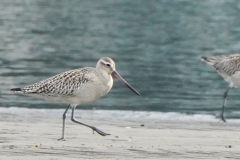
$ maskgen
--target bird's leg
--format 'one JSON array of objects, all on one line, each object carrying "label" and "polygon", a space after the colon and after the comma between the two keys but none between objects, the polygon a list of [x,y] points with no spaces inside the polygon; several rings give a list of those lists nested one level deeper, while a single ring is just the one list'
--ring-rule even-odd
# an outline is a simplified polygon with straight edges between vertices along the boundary
[{"label": "bird's leg", "polygon": [[93,134],[95,130],[98,134],[99,134],[103,136],[109,135],[111,135],[104,132],[93,126],[91,126],[82,122],[77,121],[74,116],[75,107],[72,107],[72,115],[71,120],[76,123],[83,125],[92,129],[93,129]]},{"label": "bird's leg", "polygon": [[228,92],[230,88],[229,86],[225,92],[224,92],[223,96],[223,100],[222,111],[220,115],[221,120],[224,122],[226,122],[225,118],[224,117],[224,111],[226,104],[226,100],[228,93]]},{"label": "bird's leg", "polygon": [[62,138],[58,139],[59,140],[65,141],[64,133],[65,131],[65,125],[66,115],[68,111],[68,110],[71,106],[70,103],[63,114],[63,123],[62,134]]}]

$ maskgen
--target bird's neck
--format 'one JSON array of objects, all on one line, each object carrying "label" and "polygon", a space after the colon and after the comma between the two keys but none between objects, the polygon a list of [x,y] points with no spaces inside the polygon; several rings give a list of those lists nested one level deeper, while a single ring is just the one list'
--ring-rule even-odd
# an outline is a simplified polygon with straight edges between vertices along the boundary
[{"label": "bird's neck", "polygon": [[112,76],[110,74],[105,71],[101,70],[97,70],[97,71],[99,75],[102,80],[103,83],[106,84],[110,82],[108,81],[112,81]]}]

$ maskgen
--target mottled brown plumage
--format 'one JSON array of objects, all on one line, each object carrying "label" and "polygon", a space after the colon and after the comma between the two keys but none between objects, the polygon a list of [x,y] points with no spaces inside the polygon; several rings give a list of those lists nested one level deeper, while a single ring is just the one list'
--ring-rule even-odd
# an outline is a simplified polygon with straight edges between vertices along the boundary
[{"label": "mottled brown plumage", "polygon": [[204,57],[202,59],[208,64],[213,67],[218,71],[220,75],[223,74],[227,75],[228,76],[232,76],[236,71],[240,71],[240,54],[234,54],[232,55],[225,55],[213,56],[208,58]]},{"label": "mottled brown plumage", "polygon": [[42,94],[50,96],[58,95],[62,95],[69,96],[74,95],[75,92],[77,88],[78,88],[83,84],[89,81],[90,80],[86,77],[86,73],[87,75],[91,69],[89,68],[84,68],[82,69],[78,69],[65,72],[54,76],[47,79],[22,88],[22,92],[28,94]]}]

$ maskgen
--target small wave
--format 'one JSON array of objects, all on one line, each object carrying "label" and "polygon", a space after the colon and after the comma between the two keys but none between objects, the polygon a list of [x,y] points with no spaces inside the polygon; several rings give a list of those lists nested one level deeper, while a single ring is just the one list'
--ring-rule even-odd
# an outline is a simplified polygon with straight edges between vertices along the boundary
[{"label": "small wave", "polygon": [[195,114],[191,115],[182,113],[172,112],[156,112],[138,111],[119,111],[121,110],[114,111],[96,110],[95,109],[94,113],[101,117],[99,118],[110,117],[108,118],[120,119],[135,120],[140,119],[144,119],[156,121],[164,121],[168,120],[177,121],[198,121],[215,122],[218,120],[215,116],[211,115],[201,114]]},{"label": "small wave", "polygon": [[[76,109],[75,113],[76,117],[86,118],[97,119],[102,119],[123,120],[138,121],[147,120],[155,122],[158,121],[185,121],[206,122],[219,122],[219,118],[216,117],[212,115],[204,114],[188,114],[173,112],[159,112],[137,111],[133,111],[111,110],[86,110]],[[0,116],[8,114],[24,116],[24,115],[43,116],[43,117],[47,116],[58,117],[62,116],[64,109],[32,109],[28,108],[10,107],[8,108],[0,107]],[[230,122],[236,123],[240,123],[240,120],[236,119],[227,119],[229,123]],[[69,113],[67,114],[70,114],[70,110]]]}]

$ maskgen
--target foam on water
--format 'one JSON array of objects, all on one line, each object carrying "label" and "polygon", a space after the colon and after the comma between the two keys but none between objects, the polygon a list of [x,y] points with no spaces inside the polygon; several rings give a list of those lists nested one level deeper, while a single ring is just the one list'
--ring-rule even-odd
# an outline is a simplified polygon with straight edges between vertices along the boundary
[{"label": "foam on water", "polygon": [[[76,117],[96,119],[115,120],[121,120],[140,121],[148,120],[153,122],[162,121],[181,121],[208,122],[219,122],[219,118],[216,117],[212,115],[202,114],[192,114],[194,115],[171,112],[156,112],[136,111],[132,111],[110,110],[86,110],[76,109]],[[18,115],[23,117],[27,115],[32,115],[40,117],[42,116],[44,117],[46,116],[51,117],[61,117],[64,111],[63,109],[32,109],[26,108],[12,107],[8,108],[0,107],[0,118],[7,115],[8,114],[13,114]],[[228,122],[235,123],[240,123],[240,120],[236,119],[228,119]],[[70,111],[69,110],[68,115],[70,115]]]}]

